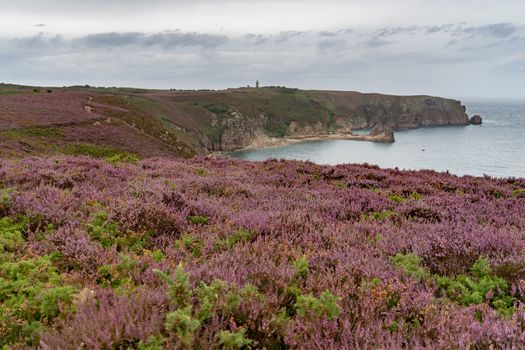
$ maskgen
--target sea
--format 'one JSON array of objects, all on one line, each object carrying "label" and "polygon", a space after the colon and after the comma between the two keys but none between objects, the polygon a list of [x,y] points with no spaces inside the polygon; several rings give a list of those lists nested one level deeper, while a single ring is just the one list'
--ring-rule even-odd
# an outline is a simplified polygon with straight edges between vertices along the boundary
[{"label": "sea", "polygon": [[395,131],[395,143],[380,143],[346,140],[332,140],[310,141],[269,148],[230,152],[227,156],[246,160],[259,161],[271,158],[284,159],[307,160],[320,164],[365,163],[377,165],[384,168],[412,169],[410,170],[427,169],[461,175],[487,176],[502,178],[514,177],[519,178],[525,177],[525,101],[505,101],[473,100],[463,102],[470,117],[478,113],[483,119],[483,125],[428,127],[417,129]]}]

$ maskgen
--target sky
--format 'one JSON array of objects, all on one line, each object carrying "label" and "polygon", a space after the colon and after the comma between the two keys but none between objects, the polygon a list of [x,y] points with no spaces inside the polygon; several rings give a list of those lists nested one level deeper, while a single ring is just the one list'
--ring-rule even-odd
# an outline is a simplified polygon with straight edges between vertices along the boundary
[{"label": "sky", "polygon": [[93,0],[87,1],[67,0],[0,0],[0,82],[47,86],[81,85],[189,89],[216,89],[252,85],[258,80],[263,85],[276,85],[310,89],[349,90],[398,94],[402,95],[425,94],[456,98],[525,98],[525,0],[349,0],[343,1],[205,0]]}]

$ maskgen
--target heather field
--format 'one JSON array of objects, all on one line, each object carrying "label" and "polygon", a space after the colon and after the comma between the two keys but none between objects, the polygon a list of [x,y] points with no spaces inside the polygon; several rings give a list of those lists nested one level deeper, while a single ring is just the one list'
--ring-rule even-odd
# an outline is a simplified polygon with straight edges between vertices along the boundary
[{"label": "heather field", "polygon": [[525,348],[525,179],[498,179],[454,176],[430,171],[408,172],[356,165],[324,166],[301,162],[271,160],[259,163],[209,158],[186,160],[150,159],[139,161],[131,156],[105,160],[62,156],[49,158],[30,158],[0,161],[0,348],[83,349],[326,349],[407,348],[476,349]]}]

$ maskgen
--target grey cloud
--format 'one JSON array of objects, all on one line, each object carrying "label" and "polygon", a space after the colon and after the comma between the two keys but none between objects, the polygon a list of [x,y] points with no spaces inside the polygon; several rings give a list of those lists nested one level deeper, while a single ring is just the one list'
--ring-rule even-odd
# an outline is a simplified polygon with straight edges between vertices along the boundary
[{"label": "grey cloud", "polygon": [[45,27],[45,24],[39,23],[40,24],[35,24],[35,27]]},{"label": "grey cloud", "polygon": [[408,27],[397,27],[383,28],[376,32],[375,36],[378,37],[384,37],[393,36],[399,34],[418,32],[424,28],[426,27],[416,26],[410,26]]},{"label": "grey cloud", "polygon": [[290,39],[304,34],[306,32],[300,31],[286,31],[284,32],[280,32],[276,39],[277,44],[278,43],[282,43],[287,41],[290,40]]},{"label": "grey cloud", "polygon": [[346,46],[346,41],[342,39],[326,39],[318,42],[317,49],[318,47],[318,52],[322,54],[329,52],[339,52],[343,50]]},{"label": "grey cloud", "polygon": [[255,34],[249,33],[244,36],[244,38],[250,41],[253,41],[254,46],[255,45],[259,45],[265,43],[268,39],[268,37],[264,35],[260,34]]},{"label": "grey cloud", "polygon": [[53,36],[46,36],[44,32],[41,32],[33,36],[21,38],[17,38],[10,40],[16,47],[28,49],[39,49],[45,47],[55,47],[62,44],[65,42],[62,36],[57,34]]},{"label": "grey cloud", "polygon": [[211,48],[226,44],[229,40],[227,36],[192,32],[167,31],[165,32],[154,34],[147,37],[144,41],[146,45],[159,45],[167,49],[180,46],[197,46],[205,48]]},{"label": "grey cloud", "polygon": [[448,33],[454,36],[462,35],[479,36],[489,36],[499,38],[506,38],[518,31],[520,27],[511,23],[495,23],[477,26],[465,26],[465,23],[448,23],[448,24],[428,26],[420,26],[416,25],[403,27],[393,27],[383,28],[374,33],[378,37],[384,37],[393,36],[401,34],[413,34],[421,32],[429,34],[444,33]]},{"label": "grey cloud", "polygon": [[365,46],[370,47],[379,47],[391,44],[394,42],[390,41],[384,40],[379,37],[375,36],[377,37],[373,37],[368,40],[364,42]]},{"label": "grey cloud", "polygon": [[426,33],[431,34],[441,32],[448,32],[453,28],[454,24],[446,24],[442,25],[432,26],[423,27],[426,32]]},{"label": "grey cloud", "polygon": [[132,45],[138,47],[160,46],[165,49],[169,49],[177,47],[187,47],[196,46],[204,48],[210,48],[225,44],[228,40],[227,36],[192,32],[168,31],[153,34],[149,34],[134,32],[118,33],[114,32],[110,33],[105,33],[91,34],[77,40],[78,43],[93,47],[115,47]]},{"label": "grey cloud", "polygon": [[460,29],[459,31],[463,33],[473,35],[490,36],[498,38],[506,38],[515,33],[519,29],[516,25],[509,23],[494,23],[496,24],[491,24],[479,26],[473,26]]},{"label": "grey cloud", "polygon": [[100,46],[120,46],[133,44],[137,43],[137,41],[145,36],[143,33],[133,32],[120,33],[114,32],[109,33],[105,33],[91,34],[79,39],[80,42],[89,46],[99,47]]},{"label": "grey cloud", "polygon": [[321,31],[320,33],[319,31],[319,36],[326,37],[334,37],[338,35],[338,32],[328,31]]}]

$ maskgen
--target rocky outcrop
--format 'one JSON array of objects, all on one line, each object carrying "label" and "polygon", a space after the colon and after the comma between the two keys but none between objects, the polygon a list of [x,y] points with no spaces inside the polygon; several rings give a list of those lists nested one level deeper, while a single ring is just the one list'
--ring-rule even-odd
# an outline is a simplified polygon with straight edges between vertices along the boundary
[{"label": "rocky outcrop", "polygon": [[253,118],[244,115],[231,107],[227,114],[220,118],[216,115],[213,115],[213,125],[220,134],[217,139],[213,139],[204,134],[200,135],[201,142],[205,144],[208,150],[217,151],[230,151],[240,149],[252,144],[254,140],[266,137],[263,127],[267,119],[263,113]]},{"label": "rocky outcrop", "polygon": [[469,123],[473,125],[481,125],[482,123],[482,117],[479,115],[475,115],[470,118]]},{"label": "rocky outcrop", "polygon": [[[385,142],[394,142],[394,130],[431,126],[452,125],[469,125],[469,120],[464,107],[459,101],[431,96],[399,96],[337,91],[307,91],[294,89],[272,88],[236,89],[212,92],[193,92],[156,95],[174,105],[175,114],[174,122],[183,121],[196,133],[200,144],[209,151],[228,151],[245,148],[250,145],[274,143],[276,139],[302,139],[320,137],[343,137],[350,135],[354,139]],[[354,129],[373,129],[373,133],[365,137],[351,134]]]},{"label": "rocky outcrop", "polygon": [[311,96],[322,104],[331,106],[336,115],[336,124],[345,129],[355,129],[370,128],[378,124],[391,126],[394,130],[429,126],[450,125],[468,125],[469,119],[461,102],[454,100],[428,96],[397,96],[377,94],[364,94],[356,92],[322,91],[312,91]]},{"label": "rocky outcrop", "polygon": [[380,142],[395,142],[394,131],[391,127],[377,124],[379,125],[374,126],[369,135],[371,141]]}]

